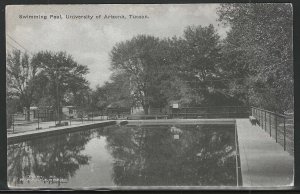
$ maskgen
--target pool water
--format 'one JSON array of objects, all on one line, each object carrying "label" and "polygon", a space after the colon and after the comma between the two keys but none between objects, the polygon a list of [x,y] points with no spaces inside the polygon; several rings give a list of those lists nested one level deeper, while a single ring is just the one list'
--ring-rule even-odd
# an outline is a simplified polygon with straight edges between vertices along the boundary
[{"label": "pool water", "polygon": [[107,127],[43,138],[35,139],[24,142],[8,145],[8,183],[10,187],[23,187],[72,188],[95,187],[101,188],[113,186],[231,186],[237,186],[235,134],[235,125],[207,124],[203,125],[145,125],[139,126],[131,125]]}]

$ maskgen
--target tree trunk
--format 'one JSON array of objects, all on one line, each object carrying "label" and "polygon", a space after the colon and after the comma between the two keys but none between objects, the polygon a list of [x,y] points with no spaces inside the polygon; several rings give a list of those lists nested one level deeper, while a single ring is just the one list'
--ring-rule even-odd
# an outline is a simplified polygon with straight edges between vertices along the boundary
[{"label": "tree trunk", "polygon": [[25,116],[26,118],[25,117],[26,121],[30,121],[30,106],[26,106],[26,114]]},{"label": "tree trunk", "polygon": [[62,117],[62,113],[60,105],[58,104],[57,110],[58,122],[59,126],[61,123]]},{"label": "tree trunk", "polygon": [[59,126],[60,125],[62,120],[62,110],[61,103],[60,94],[58,90],[58,87],[57,90],[57,94],[56,103],[57,115],[58,119],[57,117],[58,121]]},{"label": "tree trunk", "polygon": [[147,104],[145,105],[143,105],[144,114],[147,115],[148,115],[149,111],[149,105]]}]

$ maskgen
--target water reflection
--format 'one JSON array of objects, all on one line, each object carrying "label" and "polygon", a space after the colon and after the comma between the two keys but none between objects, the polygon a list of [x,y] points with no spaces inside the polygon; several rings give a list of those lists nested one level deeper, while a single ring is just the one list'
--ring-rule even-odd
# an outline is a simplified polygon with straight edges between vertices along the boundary
[{"label": "water reflection", "polygon": [[32,140],[27,142],[23,142],[11,145],[8,146],[8,181],[11,186],[15,186],[18,184],[22,184],[26,181],[28,185],[32,182],[41,182],[53,184],[54,183],[60,186],[61,183],[67,182],[70,177],[74,176],[76,171],[80,168],[80,165],[87,165],[91,157],[80,153],[85,148],[85,144],[90,140],[91,131],[83,133],[75,133],[58,136],[53,136],[45,138]]},{"label": "water reflection", "polygon": [[[170,185],[174,186],[179,185],[191,186],[202,185],[236,185],[235,160],[234,131],[222,126],[214,125],[200,125],[196,126],[190,125],[175,127],[173,126],[142,126],[144,127],[127,126],[111,129],[107,135],[107,146],[115,160],[113,167],[113,172],[112,176],[115,183],[121,186],[141,186],[150,185],[163,186]],[[175,138],[175,134],[179,139]]]},{"label": "water reflection", "polygon": [[188,125],[170,126],[166,125],[144,126],[131,126],[112,126],[88,131],[37,139],[8,146],[8,181],[11,186],[42,186],[53,185],[59,188],[63,183],[66,187],[103,186],[113,185],[124,186],[199,186],[203,185],[207,186],[236,185],[235,163],[234,126],[228,125]]}]

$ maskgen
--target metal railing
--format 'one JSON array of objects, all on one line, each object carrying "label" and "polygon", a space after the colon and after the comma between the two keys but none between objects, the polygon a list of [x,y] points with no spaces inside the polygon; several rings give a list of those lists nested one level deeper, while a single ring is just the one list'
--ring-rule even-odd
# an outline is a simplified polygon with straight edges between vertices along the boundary
[{"label": "metal railing", "polygon": [[[55,111],[51,110],[50,109],[46,111],[43,109],[36,109],[35,112],[30,112],[30,114],[26,113],[7,114],[7,133],[17,133],[21,132],[37,130],[41,129],[57,127],[71,125],[76,125],[85,123],[105,120],[109,120],[126,119],[130,114],[127,109],[110,109],[99,111],[94,111],[76,110],[76,113],[69,114],[64,112],[59,114]],[[29,117],[29,120],[26,118]]]},{"label": "metal railing", "polygon": [[249,116],[250,112],[250,108],[247,106],[210,106],[208,107],[184,107],[176,109],[172,108],[172,113],[170,114],[170,118],[180,118],[184,119],[195,118],[246,118]]},{"label": "metal railing", "polygon": [[252,116],[256,118],[260,127],[267,132],[270,136],[270,137],[274,138],[276,142],[283,146],[283,149],[293,155],[294,153],[294,125],[293,116],[292,118],[285,115],[273,112],[252,106],[251,109]]},{"label": "metal railing", "polygon": [[127,115],[129,116],[125,119],[132,120],[140,120],[155,119],[155,120],[162,119],[168,119],[169,116],[167,115],[153,114],[154,115],[150,114],[152,115]]},{"label": "metal railing", "polygon": [[66,115],[61,116],[60,120],[58,117],[59,117],[57,113],[53,113],[50,115],[41,114],[38,112],[34,114],[31,113],[29,117],[31,119],[27,120],[27,114],[19,113],[11,114],[7,114],[7,132],[10,133],[18,133],[28,131],[51,128],[56,127],[72,125],[77,125],[87,123],[92,123],[96,121],[108,120],[112,118],[110,118],[102,112],[78,112],[78,113],[75,117]]}]

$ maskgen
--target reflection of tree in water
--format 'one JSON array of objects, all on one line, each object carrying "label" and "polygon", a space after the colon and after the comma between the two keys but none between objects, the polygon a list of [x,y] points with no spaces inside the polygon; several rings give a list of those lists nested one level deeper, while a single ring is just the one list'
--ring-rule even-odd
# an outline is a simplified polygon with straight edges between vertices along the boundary
[{"label": "reflection of tree in water", "polygon": [[19,143],[8,146],[8,182],[14,185],[19,184],[23,184],[24,179],[29,183],[31,179],[28,176],[40,177],[45,182],[53,183],[57,182],[59,186],[63,178],[67,180],[71,177],[75,175],[76,170],[78,170],[80,166],[88,164],[89,156],[79,153],[84,149],[85,145],[90,139],[90,132],[79,133],[75,133],[58,136],[53,136],[40,139],[36,139],[26,142]]},{"label": "reflection of tree in water", "polygon": [[213,126],[207,125],[199,126],[188,125],[177,127],[183,130],[178,140],[174,138],[174,132],[171,130],[171,126],[149,126],[135,127],[127,126],[111,129],[107,135],[108,148],[115,160],[113,167],[113,177],[115,184],[122,186],[129,185],[135,186],[142,185],[197,185],[236,185],[235,166],[235,160],[234,131],[225,129],[227,127],[214,125]]}]

